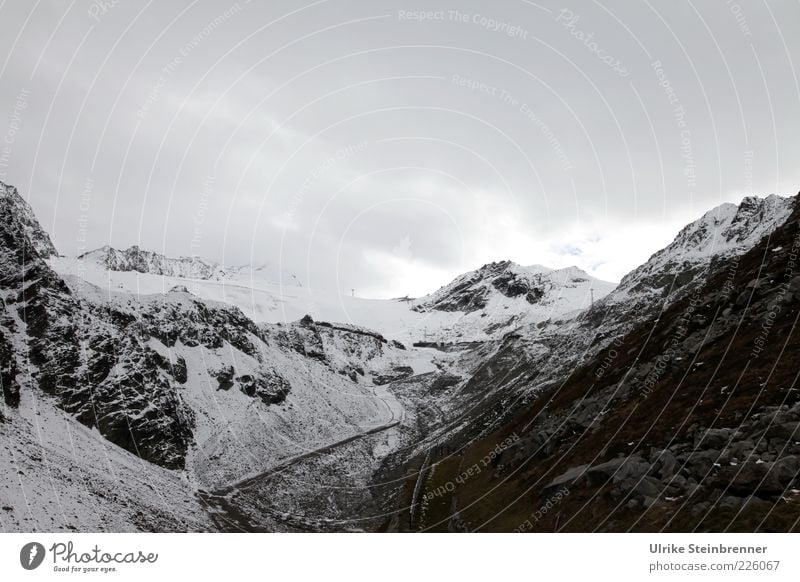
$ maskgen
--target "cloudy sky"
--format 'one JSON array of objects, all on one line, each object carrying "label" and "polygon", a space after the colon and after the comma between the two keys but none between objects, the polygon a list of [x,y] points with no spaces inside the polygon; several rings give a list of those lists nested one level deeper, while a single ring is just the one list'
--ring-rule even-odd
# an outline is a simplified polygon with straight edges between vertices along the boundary
[{"label": "cloudy sky", "polygon": [[800,188],[800,87],[795,71],[800,62],[800,39],[790,27],[800,21],[800,3],[794,1],[560,2],[405,2],[320,0],[313,2],[10,0],[0,3],[0,179],[13,184],[29,199],[62,253],[70,256],[106,244],[124,248],[135,244],[172,255],[199,255],[230,264],[267,263],[297,274],[310,285],[377,297],[425,294],[462,272],[499,259],[558,267],[577,265],[602,278],[616,280],[668,242],[680,227],[712,207],[751,194],[795,194]]}]

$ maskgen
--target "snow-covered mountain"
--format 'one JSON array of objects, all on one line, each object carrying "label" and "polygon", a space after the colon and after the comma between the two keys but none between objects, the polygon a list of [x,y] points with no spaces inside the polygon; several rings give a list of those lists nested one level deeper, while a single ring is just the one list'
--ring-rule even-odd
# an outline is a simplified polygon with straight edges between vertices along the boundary
[{"label": "snow-covered mountain", "polygon": [[594,290],[596,299],[603,297],[614,288],[615,284],[595,279],[576,267],[554,270],[539,265],[523,267],[510,261],[503,261],[489,264],[460,276],[434,293],[413,302],[413,309],[422,312],[434,310],[451,312],[456,311],[467,313],[490,310],[498,303],[513,305],[518,300],[522,300],[530,306],[541,306],[550,307],[554,313],[561,314],[586,306],[586,299],[591,297],[590,291]]},{"label": "snow-covered mountain", "polygon": [[[377,334],[331,326],[308,319],[285,326],[255,324],[234,307],[197,298],[180,286],[163,295],[134,296],[125,292],[109,294],[77,277],[66,277],[67,287],[89,314],[108,314],[103,319],[87,316],[74,334],[88,344],[85,363],[74,369],[77,375],[85,368],[94,387],[92,400],[71,391],[68,396],[69,410],[81,420],[97,426],[106,438],[157,464],[186,471],[203,488],[216,488],[266,469],[294,455],[395,421],[399,413],[392,396],[376,390],[374,379],[407,362],[403,351]],[[422,362],[411,373],[428,371],[431,367]]]},{"label": "snow-covered mountain", "polygon": [[155,275],[191,279],[211,279],[216,280],[226,277],[225,269],[215,263],[192,257],[169,258],[157,253],[141,249],[137,245],[124,250],[118,250],[107,245],[98,249],[82,254],[77,259],[82,262],[95,265],[109,271],[149,273]]},{"label": "snow-covered mountain", "polygon": [[713,260],[742,254],[759,243],[761,239],[783,224],[794,209],[794,199],[771,195],[765,198],[747,197],[739,204],[725,203],[705,213],[702,217],[683,228],[671,244],[656,253],[643,265],[637,268],[623,278],[618,289],[609,299],[614,302],[625,296],[640,292],[647,293],[683,286],[708,268]]},{"label": "snow-covered mountain", "polygon": [[[639,286],[634,294],[603,302],[560,328],[538,333],[520,330],[470,378],[470,391],[497,394],[494,407],[487,399],[480,413],[464,420],[437,441],[439,448],[416,452],[406,459],[406,467],[423,467],[397,496],[418,508],[394,529],[418,531],[659,532],[668,531],[797,531],[800,516],[800,393],[798,384],[800,280],[795,264],[800,242],[800,207],[796,199],[745,200],[739,209],[724,205],[683,230],[673,244],[652,259],[625,280]],[[478,466],[492,449],[497,453],[490,470],[465,480],[462,467]]]},{"label": "snow-covered mountain", "polygon": [[458,314],[456,318],[438,316],[461,335],[474,339],[498,338],[520,326],[539,323],[552,319],[562,319],[576,315],[607,295],[615,288],[616,284],[597,279],[576,267],[554,270],[539,265],[523,267],[508,260],[489,264],[460,276],[434,293],[413,301],[412,310],[422,313]]},{"label": "snow-covered mountain", "polygon": [[[389,433],[402,419],[402,408],[382,384],[388,379],[435,371],[431,358],[415,353],[410,359],[405,348],[365,329],[314,322],[310,317],[290,325],[258,325],[233,306],[198,298],[179,286],[164,294],[143,295],[103,290],[76,276],[59,276],[43,259],[54,251],[41,243],[40,230],[14,196],[0,197],[0,295],[0,342],[2,394],[1,419],[5,449],[28,455],[38,419],[48,419],[47,438],[40,441],[41,452],[21,460],[12,453],[0,456],[2,474],[49,473],[51,462],[64,460],[66,442],[89,448],[74,454],[107,461],[107,465],[74,464],[88,471],[85,478],[98,483],[108,482],[103,473],[129,475],[136,458],[150,467],[154,482],[176,481],[170,499],[179,506],[174,520],[158,518],[159,496],[146,487],[131,486],[119,499],[137,498],[132,507],[146,507],[157,517],[138,520],[141,528],[163,529],[204,528],[208,519],[198,514],[197,490],[222,487],[320,447],[375,431]],[[4,529],[90,527],[95,521],[51,522],[41,515],[32,521],[24,519],[26,508],[12,506],[13,520],[0,513]],[[3,481],[4,499],[20,500],[47,494],[45,481],[34,478]],[[82,494],[60,480],[52,494],[91,505],[93,498],[109,495],[105,487]],[[135,517],[120,516],[107,527],[116,530],[137,529]],[[114,447],[114,454],[103,455],[102,447]]]},{"label": "snow-covered mountain", "polygon": [[460,276],[434,293],[413,301],[410,306],[416,312],[427,315],[430,321],[428,333],[435,338],[445,329],[450,337],[470,341],[496,339],[524,325],[538,324],[553,319],[564,320],[575,316],[614,290],[616,284],[594,278],[577,267],[556,270],[540,266],[523,267],[509,260],[489,264]]},{"label": "snow-covered mountain", "polygon": [[[530,329],[520,340],[536,358],[547,357],[547,364],[540,367],[539,382],[544,383],[560,376],[604,348],[642,322],[657,317],[660,313],[704,284],[720,263],[728,261],[731,276],[735,274],[736,258],[742,256],[785,223],[797,206],[797,198],[785,198],[772,195],[765,198],[747,197],[738,205],[727,203],[709,211],[682,229],[670,245],[656,253],[645,263],[624,276],[620,284],[603,298],[574,318],[539,329]],[[529,388],[537,390],[538,382]],[[542,345],[549,346],[543,354]]]},{"label": "snow-covered mountain", "polygon": [[138,273],[179,279],[241,282],[250,282],[258,284],[285,286],[303,286],[296,275],[280,271],[267,265],[226,267],[214,262],[197,257],[185,257],[171,258],[155,252],[142,249],[136,245],[124,250],[119,250],[107,245],[100,248],[83,254],[75,259],[75,266],[82,271],[93,267],[105,271]]},{"label": "snow-covered mountain", "polygon": [[[461,276],[431,295],[415,300],[378,300],[353,297],[348,293],[270,283],[268,278],[241,270],[220,269],[212,263],[204,263],[204,271],[213,275],[203,279],[181,276],[189,272],[191,262],[170,263],[170,269],[162,269],[160,254],[150,262],[117,262],[118,251],[104,252],[76,259],[63,258],[50,259],[49,264],[63,276],[75,275],[110,291],[127,291],[137,293],[163,293],[177,285],[185,285],[197,296],[234,305],[257,323],[290,323],[310,314],[315,319],[356,325],[377,331],[388,338],[411,344],[420,342],[447,343],[498,339],[521,325],[575,315],[609,293],[616,285],[592,277],[577,268],[554,270],[543,267],[522,267],[508,261],[491,264]],[[133,255],[152,257],[152,253],[137,252]],[[109,261],[96,259],[110,257]]]},{"label": "snow-covered mountain", "polygon": [[[507,261],[486,265],[417,300],[368,300],[278,283],[196,259],[170,259],[135,247],[124,252],[106,248],[75,258],[61,258],[16,189],[0,188],[0,439],[0,474],[21,476],[0,481],[0,493],[8,502],[0,512],[0,529],[11,531],[49,530],[168,531],[241,528],[303,530],[363,528],[419,529],[451,515],[459,500],[447,498],[446,507],[428,495],[438,484],[460,477],[464,460],[451,454],[474,446],[483,456],[512,434],[517,437],[500,465],[470,481],[478,496],[494,489],[493,476],[541,453],[543,460],[568,444],[572,462],[589,463],[624,450],[600,448],[619,426],[661,430],[654,415],[680,415],[688,405],[664,397],[657,408],[638,407],[638,386],[660,385],[652,370],[680,382],[679,363],[710,344],[710,359],[727,357],[727,343],[745,335],[747,350],[769,309],[794,314],[800,297],[798,276],[780,286],[787,258],[796,251],[797,199],[746,199],[740,206],[722,205],[681,230],[674,242],[626,277],[618,288],[574,268],[523,267]],[[797,368],[792,358],[762,363],[749,382],[774,374],[786,391],[769,396],[776,404],[789,397]],[[725,385],[705,396],[706,423],[721,415],[728,399]],[[614,413],[621,419],[601,440],[580,440]],[[657,464],[649,445],[635,455],[638,465]],[[788,343],[793,329],[780,320],[774,337]],[[682,356],[659,365],[670,340]],[[745,387],[735,412],[746,411],[754,395]],[[402,515],[410,504],[410,516],[384,524],[381,515]],[[507,493],[510,500],[530,486],[521,471],[520,490]],[[70,516],[54,517],[53,503],[61,503]],[[782,425],[796,421],[793,411],[783,411]],[[690,290],[699,295],[686,318]],[[697,376],[692,386],[707,387],[708,378]],[[696,446],[695,430],[682,446]]]}]

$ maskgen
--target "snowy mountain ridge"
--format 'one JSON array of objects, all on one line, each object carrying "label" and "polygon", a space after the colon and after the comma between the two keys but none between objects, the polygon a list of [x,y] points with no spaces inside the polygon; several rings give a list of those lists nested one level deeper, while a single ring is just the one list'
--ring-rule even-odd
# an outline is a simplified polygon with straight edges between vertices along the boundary
[{"label": "snowy mountain ridge", "polygon": [[230,281],[253,281],[259,283],[303,287],[296,275],[280,272],[267,265],[253,266],[248,265],[242,266],[228,267],[197,257],[182,257],[172,258],[156,252],[143,249],[136,245],[122,251],[105,244],[105,246],[83,254],[76,259],[84,269],[86,265],[93,265],[112,272],[134,272],[159,276],[193,280]]},{"label": "snowy mountain ridge", "polygon": [[522,267],[508,261],[492,264],[461,276],[432,295],[415,300],[388,300],[366,299],[321,289],[272,283],[255,273],[223,271],[211,263],[205,263],[204,272],[210,277],[202,279],[180,276],[190,274],[191,258],[180,264],[170,263],[170,269],[164,269],[160,256],[140,251],[132,253],[133,261],[120,262],[118,252],[112,250],[77,258],[56,258],[49,261],[50,266],[63,276],[74,275],[108,290],[150,294],[165,293],[177,285],[185,285],[198,297],[230,304],[239,308],[256,323],[292,323],[308,315],[318,320],[354,325],[373,330],[389,338],[410,344],[423,341],[444,343],[498,339],[519,325],[574,315],[591,305],[593,294],[596,301],[615,288],[614,284],[595,279],[576,268],[554,270],[543,267]]},{"label": "snowy mountain ridge", "polygon": [[[524,300],[529,306],[542,305],[551,305],[567,299],[563,294],[552,293],[557,290],[578,289],[578,295],[589,295],[588,291],[594,289],[598,299],[608,293],[616,285],[592,277],[577,267],[571,267],[556,270],[539,265],[524,267],[510,261],[502,261],[487,264],[473,271],[463,274],[430,295],[418,299],[413,302],[413,309],[421,312],[432,311],[459,311],[467,313],[485,309],[497,298],[515,299]],[[575,305],[567,305],[563,308],[557,308],[559,312],[563,309],[569,310],[579,308]]]},{"label": "snowy mountain ridge", "polygon": [[594,278],[577,267],[552,269],[538,265],[524,267],[510,261],[488,263],[477,270],[465,273],[432,294],[412,301],[411,309],[430,318],[434,332],[437,320],[445,321],[440,326],[450,330],[449,335],[461,341],[499,338],[519,327],[543,323],[549,320],[565,320],[573,318],[613,291],[617,284]]},{"label": "snowy mountain ridge", "polygon": [[773,194],[764,198],[752,196],[744,198],[740,204],[725,203],[707,212],[697,220],[689,224],[681,230],[671,244],[656,253],[643,265],[635,269],[623,278],[618,289],[610,299],[613,300],[628,293],[646,289],[661,289],[670,285],[678,274],[683,274],[681,283],[708,266],[711,261],[736,254],[742,254],[759,243],[762,238],[783,224],[794,210],[794,198],[785,198]]}]

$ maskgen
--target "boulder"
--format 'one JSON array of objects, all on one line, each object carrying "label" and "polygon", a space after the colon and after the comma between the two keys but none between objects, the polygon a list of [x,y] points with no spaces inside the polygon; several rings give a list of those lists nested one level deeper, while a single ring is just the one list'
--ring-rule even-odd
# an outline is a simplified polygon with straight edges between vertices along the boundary
[{"label": "boulder", "polygon": [[237,378],[241,392],[248,396],[259,399],[266,405],[280,404],[285,400],[291,389],[289,382],[273,370],[260,370],[256,375],[244,375]]},{"label": "boulder", "polygon": [[542,489],[542,496],[546,497],[548,496],[557,490],[565,487],[569,488],[585,477],[589,464],[571,468],[554,479]]},{"label": "boulder", "polygon": [[712,483],[722,488],[727,488],[728,492],[741,496],[756,495],[760,496],[782,494],[785,488],[778,478],[779,471],[774,470],[774,463],[746,463],[740,466],[733,466],[723,467],[714,479]]},{"label": "boulder", "polygon": [[778,424],[774,424],[767,429],[765,436],[770,439],[775,438],[785,441],[793,440],[800,440],[800,422],[786,422]]},{"label": "boulder", "polygon": [[695,445],[704,449],[715,449],[720,450],[725,448],[731,440],[734,431],[731,429],[709,429],[702,433],[698,434]]},{"label": "boulder", "polygon": [[628,477],[621,480],[617,485],[620,490],[626,492],[631,491],[638,495],[653,498],[657,498],[664,489],[664,485],[656,479],[651,477],[645,477],[638,479]]},{"label": "boulder", "polygon": [[652,465],[640,457],[634,456],[614,459],[592,467],[586,472],[592,482],[598,484],[604,483],[611,479],[615,482],[619,482],[626,479],[632,479],[637,482],[646,475],[651,470]]},{"label": "boulder", "polygon": [[218,390],[229,390],[234,384],[233,380],[235,373],[234,367],[231,365],[223,365],[221,368],[213,370],[209,370],[209,374],[214,377],[215,377],[218,382]]},{"label": "boulder", "polygon": [[779,483],[785,487],[788,487],[800,477],[800,457],[790,455],[777,460],[774,464],[774,469],[775,475]]},{"label": "boulder", "polygon": [[696,451],[689,454],[686,459],[686,467],[691,475],[695,476],[701,480],[708,474],[719,460],[721,455],[720,451],[712,450],[703,451]]},{"label": "boulder", "polygon": [[650,454],[650,461],[653,466],[653,469],[660,478],[665,480],[673,477],[676,473],[678,466],[677,460],[673,453],[667,449],[654,451]]}]

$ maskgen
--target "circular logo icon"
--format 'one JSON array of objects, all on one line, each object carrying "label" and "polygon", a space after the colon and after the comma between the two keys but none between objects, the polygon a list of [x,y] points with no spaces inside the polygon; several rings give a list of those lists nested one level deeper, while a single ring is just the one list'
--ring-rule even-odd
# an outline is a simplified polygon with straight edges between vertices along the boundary
[{"label": "circular logo icon", "polygon": [[20,552],[20,562],[23,568],[27,570],[33,570],[39,567],[42,563],[45,557],[45,549],[43,545],[36,542],[32,542],[24,545]]}]

